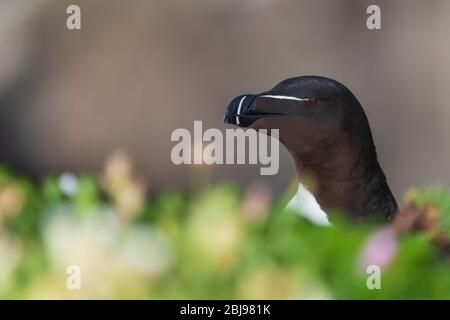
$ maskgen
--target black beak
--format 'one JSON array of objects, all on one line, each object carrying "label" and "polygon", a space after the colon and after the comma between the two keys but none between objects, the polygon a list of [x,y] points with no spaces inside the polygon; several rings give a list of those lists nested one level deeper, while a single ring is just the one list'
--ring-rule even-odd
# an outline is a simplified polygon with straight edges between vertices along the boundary
[{"label": "black beak", "polygon": [[245,94],[247,95],[241,95],[233,99],[226,110],[224,116],[224,122],[227,123],[232,124],[243,127],[246,127],[252,124],[256,119],[252,119],[248,116],[248,112],[253,102],[257,95]]},{"label": "black beak", "polygon": [[262,103],[263,109],[256,105],[255,101],[259,95],[245,94],[247,95],[241,95],[233,99],[226,110],[224,116],[224,122],[242,127],[247,127],[257,120],[261,118],[273,116],[280,116],[284,114],[280,113],[275,113],[265,109]]}]

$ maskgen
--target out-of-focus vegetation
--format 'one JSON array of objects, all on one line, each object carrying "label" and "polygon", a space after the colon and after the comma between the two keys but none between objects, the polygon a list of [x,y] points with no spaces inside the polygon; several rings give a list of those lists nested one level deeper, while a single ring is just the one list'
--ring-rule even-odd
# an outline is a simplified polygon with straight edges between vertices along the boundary
[{"label": "out-of-focus vegetation", "polygon": [[[245,298],[330,299],[353,298],[371,299],[394,298],[450,298],[450,263],[431,242],[428,233],[418,232],[396,238],[383,234],[384,227],[333,219],[333,228],[316,227],[293,212],[283,212],[283,201],[272,202],[269,191],[257,185],[243,192],[230,185],[211,186],[190,194],[183,194],[173,191],[147,198],[144,186],[134,175],[126,158],[118,156],[111,161],[100,176],[63,174],[48,177],[40,183],[34,183],[13,174],[4,167],[0,173],[0,298],[69,298],[220,299]],[[443,216],[450,216],[450,193],[442,188],[411,191],[406,197],[418,205],[433,202]],[[381,290],[369,290],[366,285],[368,275],[365,266],[378,260],[382,267]],[[66,284],[68,278],[67,269],[71,264],[81,267],[81,290],[69,290]]]}]

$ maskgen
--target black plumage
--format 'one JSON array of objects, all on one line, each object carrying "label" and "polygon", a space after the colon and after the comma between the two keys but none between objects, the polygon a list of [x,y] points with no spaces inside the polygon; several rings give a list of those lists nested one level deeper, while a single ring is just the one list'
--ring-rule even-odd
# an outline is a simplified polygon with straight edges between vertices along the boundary
[{"label": "black plumage", "polygon": [[389,220],[398,208],[377,158],[376,150],[368,120],[362,107],[355,96],[343,84],[328,78],[316,76],[303,76],[283,81],[270,90],[259,94],[242,95],[232,100],[225,113],[225,122],[244,127],[259,129],[279,129],[279,141],[286,147],[294,159],[300,179],[308,180],[310,188],[322,209],[337,209],[353,217],[362,218],[381,216]]}]

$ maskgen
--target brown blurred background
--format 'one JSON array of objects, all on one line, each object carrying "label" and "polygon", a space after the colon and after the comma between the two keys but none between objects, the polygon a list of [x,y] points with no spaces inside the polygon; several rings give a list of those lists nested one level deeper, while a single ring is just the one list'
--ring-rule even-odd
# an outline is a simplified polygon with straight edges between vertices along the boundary
[{"label": "brown blurred background", "polygon": [[[397,196],[410,186],[434,183],[450,184],[450,135],[448,98],[450,86],[450,0],[401,0],[393,1],[329,0],[134,0],[130,1],[108,0],[82,1],[40,0],[0,0],[0,160],[23,172],[37,177],[49,172],[70,171],[98,171],[107,156],[119,148],[128,152],[147,179],[152,190],[189,187],[192,168],[173,165],[170,160],[170,133],[177,128],[193,128],[193,120],[204,120],[204,127],[227,128],[222,122],[223,111],[230,99],[238,94],[265,91],[287,77],[312,74],[331,77],[349,86],[365,108],[371,124],[381,163]],[[256,179],[267,181],[277,193],[284,190],[293,177],[294,167],[287,153],[283,149],[279,176],[259,177],[259,166],[213,166],[214,180],[247,182]],[[66,6],[77,3],[82,8],[82,31],[66,30]],[[381,6],[382,30],[371,31],[366,28],[366,8],[370,3]]]}]

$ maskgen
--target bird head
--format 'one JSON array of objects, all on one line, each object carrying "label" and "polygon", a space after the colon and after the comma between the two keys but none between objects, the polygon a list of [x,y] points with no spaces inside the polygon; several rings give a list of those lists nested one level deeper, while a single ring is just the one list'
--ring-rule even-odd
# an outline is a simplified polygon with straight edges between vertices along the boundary
[{"label": "bird head", "polygon": [[355,152],[375,153],[375,149],[367,118],[360,104],[354,95],[342,84],[329,78],[314,76],[303,76],[283,81],[270,90],[259,94],[249,94],[241,95],[233,99],[226,110],[224,121],[237,126],[258,129],[278,129],[280,142],[287,148],[296,160],[303,166],[313,165],[317,163],[321,163],[335,153],[339,153],[344,146],[347,152],[349,147]]}]

